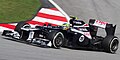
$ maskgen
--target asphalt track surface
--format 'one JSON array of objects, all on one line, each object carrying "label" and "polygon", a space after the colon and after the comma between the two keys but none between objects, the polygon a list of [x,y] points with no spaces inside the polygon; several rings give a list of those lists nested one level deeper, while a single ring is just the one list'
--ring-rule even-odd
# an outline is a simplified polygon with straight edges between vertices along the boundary
[{"label": "asphalt track surface", "polygon": [[[33,46],[18,42],[13,41],[6,39],[4,39],[4,38],[0,36],[0,60],[119,60],[120,58],[120,49],[118,50],[116,54],[111,54],[103,52],[97,51],[93,51],[79,50],[75,50],[66,48],[58,49],[48,48],[44,48]],[[107,21],[113,23],[113,24],[117,24],[117,29],[116,34],[120,39],[120,26],[119,22],[120,24],[119,18],[120,20],[120,0],[56,0],[54,1],[58,3],[58,5],[59,5],[68,13],[66,14],[78,16],[81,19],[86,20],[84,21],[88,22],[88,19],[93,18],[98,19],[103,21]]]}]

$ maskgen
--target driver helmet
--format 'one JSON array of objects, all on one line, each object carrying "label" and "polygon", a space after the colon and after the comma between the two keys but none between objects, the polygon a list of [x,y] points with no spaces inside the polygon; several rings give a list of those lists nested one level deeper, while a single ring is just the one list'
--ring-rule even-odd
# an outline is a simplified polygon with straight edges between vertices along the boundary
[{"label": "driver helmet", "polygon": [[63,25],[62,23],[63,29],[64,30],[65,30],[69,29],[70,25],[69,23],[64,23]]}]

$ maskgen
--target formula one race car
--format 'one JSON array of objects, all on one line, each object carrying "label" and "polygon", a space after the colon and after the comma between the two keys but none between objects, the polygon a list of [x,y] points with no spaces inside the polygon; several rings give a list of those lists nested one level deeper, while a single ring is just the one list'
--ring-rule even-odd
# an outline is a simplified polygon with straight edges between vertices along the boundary
[{"label": "formula one race car", "polygon": [[[98,20],[92,19],[89,20],[89,24],[85,24],[84,21],[79,20],[71,19],[69,23],[69,25],[65,24],[64,24],[61,26],[51,26],[51,24],[46,25],[42,26],[37,26],[37,25],[33,27],[27,23],[25,22],[19,22],[16,27],[14,31],[4,30],[5,31],[1,34],[4,36],[11,37],[18,40],[23,40],[32,44],[34,44],[44,46],[48,46],[56,48],[60,48],[62,46],[72,47],[76,48],[80,48],[84,47],[89,48],[101,49],[105,51],[105,52],[114,53],[117,51],[119,42],[118,38],[115,35],[114,37],[116,26],[117,25],[113,26],[113,24],[109,24],[109,23]],[[105,29],[106,33],[106,36],[105,37],[97,36],[97,34],[98,28],[102,28]]]}]

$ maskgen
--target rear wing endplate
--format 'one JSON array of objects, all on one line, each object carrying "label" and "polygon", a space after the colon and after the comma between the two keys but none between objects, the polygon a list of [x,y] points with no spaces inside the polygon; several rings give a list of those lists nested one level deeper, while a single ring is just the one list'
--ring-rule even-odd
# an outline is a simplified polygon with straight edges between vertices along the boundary
[{"label": "rear wing endplate", "polygon": [[99,21],[101,20],[90,19],[89,21],[89,25],[94,26],[105,29],[107,35],[114,35],[115,34],[116,26],[117,25],[110,24],[107,22]]}]

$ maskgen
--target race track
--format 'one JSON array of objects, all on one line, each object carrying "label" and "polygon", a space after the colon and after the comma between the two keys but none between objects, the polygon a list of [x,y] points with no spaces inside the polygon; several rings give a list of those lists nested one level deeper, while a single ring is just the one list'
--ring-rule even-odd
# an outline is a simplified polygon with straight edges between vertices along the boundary
[{"label": "race track", "polygon": [[[65,48],[59,49],[48,48],[44,48],[33,46],[18,42],[13,41],[6,39],[4,39],[1,35],[0,38],[0,60],[119,60],[120,58],[120,49],[118,50],[116,54],[111,54],[103,52],[97,51],[92,51],[78,50],[74,50]],[[118,24],[117,25],[116,35],[120,38],[120,31],[119,33],[120,29],[120,19],[119,21],[120,17],[120,0],[56,0],[54,1],[58,3],[58,5],[59,5],[64,9],[67,14],[77,16],[81,19],[86,20],[84,21],[88,22],[88,19],[93,18],[98,19],[103,21],[107,21],[114,24]]]}]

